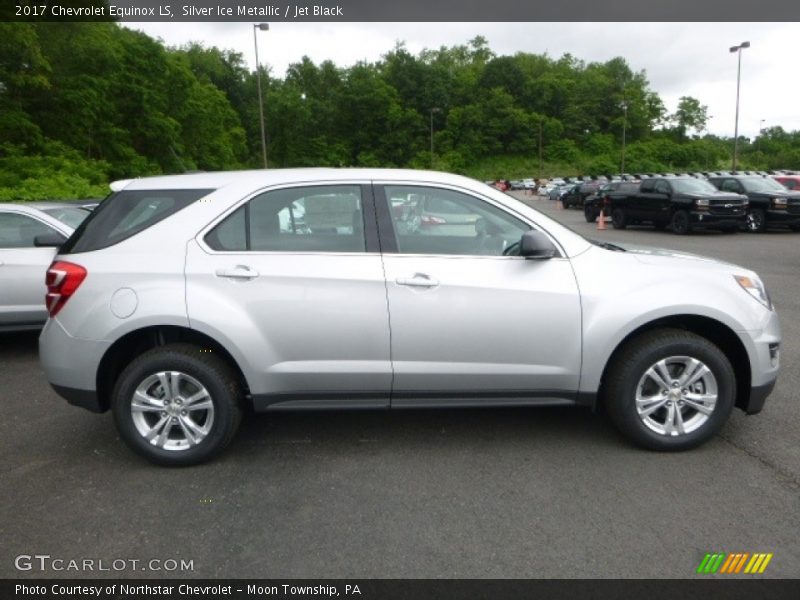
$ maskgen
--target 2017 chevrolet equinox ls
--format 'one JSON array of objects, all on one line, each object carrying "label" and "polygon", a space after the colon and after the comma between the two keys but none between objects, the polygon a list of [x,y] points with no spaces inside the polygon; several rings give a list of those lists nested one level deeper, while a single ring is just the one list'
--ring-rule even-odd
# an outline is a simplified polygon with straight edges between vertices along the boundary
[{"label": "2017 chevrolet equinox ls", "polygon": [[678,451],[699,445],[719,432],[735,405],[749,414],[760,411],[777,378],[781,337],[778,319],[761,279],[751,270],[701,257],[590,241],[507,195],[462,176],[422,171],[358,169],[300,169],[163,176],[115,182],[113,192],[62,246],[47,274],[49,319],[40,337],[40,356],[51,386],[70,403],[98,412],[111,409],[121,436],[135,451],[160,464],[191,465],[215,456],[232,440],[247,404],[257,410],[552,405],[603,405],[621,432],[643,447]]}]

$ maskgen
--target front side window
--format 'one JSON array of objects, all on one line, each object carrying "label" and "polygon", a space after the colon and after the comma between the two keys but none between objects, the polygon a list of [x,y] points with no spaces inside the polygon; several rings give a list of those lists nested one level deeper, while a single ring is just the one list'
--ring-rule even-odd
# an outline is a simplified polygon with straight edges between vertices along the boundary
[{"label": "front side window", "polygon": [[74,207],[56,207],[52,208],[45,208],[41,210],[52,217],[65,224],[70,228],[75,229],[90,215],[89,209]]},{"label": "front side window", "polygon": [[767,193],[775,191],[777,192],[784,191],[785,187],[773,179],[764,177],[755,177],[741,180],[742,185],[747,192],[767,192]]},{"label": "front side window", "polygon": [[703,194],[708,193],[713,193],[717,191],[713,184],[712,184],[707,181],[696,179],[677,179],[672,181],[672,185],[677,193],[686,193],[690,194],[695,193]]},{"label": "front side window", "polygon": [[389,203],[399,254],[425,254],[502,256],[506,250],[519,241],[523,233],[531,228],[526,223],[487,202],[463,193],[445,189],[415,186],[385,186],[386,196]]},{"label": "front side window", "polygon": [[205,236],[205,241],[212,249],[220,251],[341,252],[365,252],[365,244],[361,190],[357,185],[296,187],[272,191],[256,196],[225,219]]},{"label": "front side window", "polygon": [[729,192],[734,193],[739,193],[740,189],[737,181],[732,179],[725,179],[721,187],[721,191]]},{"label": "front side window", "polygon": [[670,190],[669,185],[664,180],[658,180],[655,185],[655,192],[663,194],[669,194]]},{"label": "front side window", "polygon": [[57,233],[54,229],[35,219],[22,214],[6,212],[0,212],[0,248],[31,248],[35,247],[34,241],[36,236],[43,235],[50,235]]}]

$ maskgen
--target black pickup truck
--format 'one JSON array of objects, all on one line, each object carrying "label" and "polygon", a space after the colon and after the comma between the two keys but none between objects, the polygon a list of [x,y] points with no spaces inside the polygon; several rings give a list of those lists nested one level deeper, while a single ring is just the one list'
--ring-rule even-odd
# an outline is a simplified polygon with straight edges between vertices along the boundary
[{"label": "black pickup truck", "polygon": [[800,191],[791,191],[772,178],[760,176],[729,175],[709,178],[709,182],[724,192],[731,192],[745,194],[749,200],[749,205],[746,218],[746,227],[749,232],[759,233],[765,231],[768,226],[779,226],[788,227],[795,231],[800,231]]},{"label": "black pickup truck", "polygon": [[698,228],[710,228],[735,231],[745,224],[748,201],[747,197],[739,194],[722,192],[706,181],[690,177],[660,177],[643,179],[638,191],[631,193],[613,192],[607,195],[614,228],[623,229],[629,225],[648,223],[661,230],[670,225],[674,234],[685,235]]}]

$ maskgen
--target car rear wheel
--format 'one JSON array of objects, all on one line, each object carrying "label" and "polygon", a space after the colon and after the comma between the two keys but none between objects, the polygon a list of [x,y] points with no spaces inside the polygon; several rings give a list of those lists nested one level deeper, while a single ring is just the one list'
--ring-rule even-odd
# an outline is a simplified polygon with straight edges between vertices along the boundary
[{"label": "car rear wheel", "polygon": [[123,440],[135,451],[155,463],[170,466],[185,466],[201,463],[219,454],[233,438],[241,422],[242,410],[242,394],[240,385],[226,363],[205,349],[189,344],[172,344],[146,351],[125,368],[118,379],[112,395],[112,409],[116,425]]},{"label": "car rear wheel", "polygon": [[680,235],[685,235],[691,233],[691,225],[688,213],[683,210],[678,210],[673,215],[671,224],[673,233]]},{"label": "car rear wheel", "polygon": [[598,218],[599,212],[594,208],[592,206],[584,205],[584,214],[586,222],[591,223],[595,221]]},{"label": "car rear wheel", "polygon": [[615,229],[619,229],[621,230],[627,228],[627,216],[625,212],[622,208],[617,208],[612,211],[612,225]]},{"label": "car rear wheel", "polygon": [[619,430],[633,442],[648,449],[669,451],[686,450],[700,445],[715,435],[728,419],[735,402],[736,381],[732,366],[722,351],[707,339],[684,330],[660,329],[643,334],[624,347],[611,365],[604,388],[605,405],[612,420]]},{"label": "car rear wheel", "polygon": [[747,213],[746,220],[746,228],[748,232],[755,233],[761,233],[765,231],[766,227],[766,220],[764,211],[761,209],[752,209]]}]

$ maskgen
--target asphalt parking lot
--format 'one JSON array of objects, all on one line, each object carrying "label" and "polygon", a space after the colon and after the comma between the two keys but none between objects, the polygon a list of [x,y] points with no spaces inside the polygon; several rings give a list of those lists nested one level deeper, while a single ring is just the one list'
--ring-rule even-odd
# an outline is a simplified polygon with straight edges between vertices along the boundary
[{"label": "asphalt parking lot", "polygon": [[[35,334],[0,336],[1,449],[0,577],[184,576],[199,577],[406,577],[410,578],[487,577],[626,577],[691,578],[706,552],[773,552],[765,577],[800,577],[800,234],[773,232],[763,235],[703,233],[682,237],[645,228],[598,231],[577,210],[557,211],[552,201],[516,195],[590,237],[677,249],[717,257],[757,270],[766,282],[781,318],[784,336],[781,377],[762,414],[748,418],[737,410],[720,436],[700,449],[680,454],[660,454],[639,450],[626,443],[605,419],[580,408],[276,414],[250,416],[226,454],[211,464],[187,469],[159,469],[136,457],[118,439],[109,413],[99,416],[67,405],[50,390],[38,365]],[[133,568],[110,572],[17,571],[14,557],[38,553],[68,560],[192,560],[193,570],[168,572]]]}]

